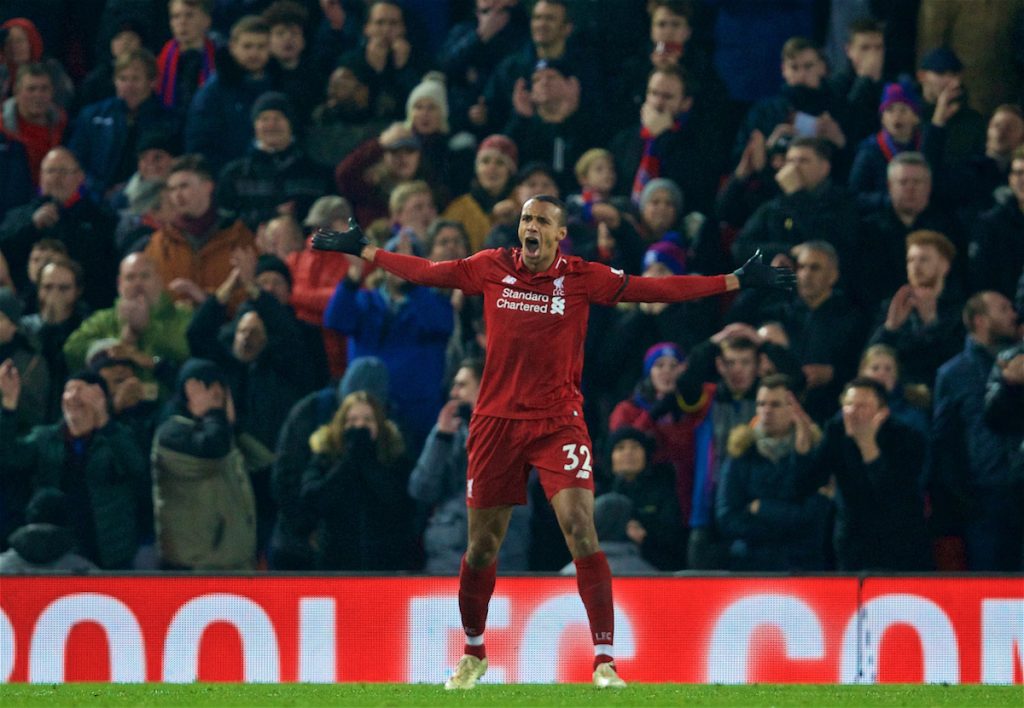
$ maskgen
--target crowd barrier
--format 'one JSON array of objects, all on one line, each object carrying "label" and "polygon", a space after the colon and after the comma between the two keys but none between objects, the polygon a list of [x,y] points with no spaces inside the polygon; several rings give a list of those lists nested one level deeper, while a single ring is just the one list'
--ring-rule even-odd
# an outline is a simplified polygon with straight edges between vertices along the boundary
[{"label": "crowd barrier", "polygon": [[[153,682],[442,682],[462,651],[456,578],[428,577],[300,576],[102,576],[0,577],[0,682],[60,683],[74,681]],[[1024,576],[854,577],[661,576],[615,579],[616,655],[621,675],[638,682],[728,683],[1021,683],[1024,652]],[[486,637],[491,667],[483,681],[504,683],[589,682],[591,651],[585,613],[572,577],[501,577],[491,603]]]}]

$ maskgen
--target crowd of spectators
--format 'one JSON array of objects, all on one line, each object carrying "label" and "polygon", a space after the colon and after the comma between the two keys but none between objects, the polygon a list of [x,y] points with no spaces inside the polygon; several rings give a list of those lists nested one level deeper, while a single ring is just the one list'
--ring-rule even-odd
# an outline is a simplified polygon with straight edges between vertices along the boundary
[{"label": "crowd of spectators", "polygon": [[[752,292],[693,302],[592,307],[583,382],[594,452],[597,529],[616,571],[1021,571],[1024,554],[1024,56],[1024,2],[686,0],[8,0],[0,11],[0,570],[323,570],[457,573],[465,539],[465,445],[488,348],[479,298],[411,284],[351,257],[312,250],[310,235],[319,227],[343,229],[353,215],[381,248],[437,260],[463,259],[484,248],[514,247],[520,208],[534,194],[561,197],[570,219],[563,251],[646,277],[727,272],[756,252],[797,272],[796,291]],[[527,505],[515,511],[500,561],[503,571],[559,571],[569,559],[553,514],[534,478]]]}]

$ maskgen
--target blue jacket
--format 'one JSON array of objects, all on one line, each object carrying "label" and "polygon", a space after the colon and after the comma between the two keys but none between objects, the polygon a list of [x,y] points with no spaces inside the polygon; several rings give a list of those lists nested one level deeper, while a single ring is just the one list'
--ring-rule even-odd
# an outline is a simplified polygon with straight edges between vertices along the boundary
[{"label": "blue jacket", "polygon": [[996,358],[991,352],[968,335],[963,351],[940,367],[936,378],[934,412],[931,437],[932,453],[931,479],[952,483],[956,487],[963,483],[970,487],[1000,487],[1011,482],[1008,439],[997,434],[984,423],[986,385]]},{"label": "blue jacket", "polygon": [[324,325],[348,336],[348,357],[350,362],[361,356],[376,356],[383,360],[389,372],[391,404],[396,405],[403,431],[417,451],[433,425],[444,400],[442,386],[444,375],[446,346],[454,326],[453,310],[448,299],[429,288],[412,286],[406,291],[407,299],[396,308],[383,288],[372,290],[360,289],[346,277],[338,286],[325,311]]},{"label": "blue jacket", "polygon": [[[132,151],[131,165],[135,164],[134,156],[135,146],[127,144],[128,130],[128,107],[121,98],[112,97],[86,106],[76,120],[69,147],[79,159],[86,174],[89,187],[95,194],[102,194],[110,187],[114,185],[117,178],[116,172],[121,163],[126,150]],[[157,98],[152,95],[138,107],[136,115],[136,139],[147,132],[159,132],[171,136],[177,135],[177,124],[173,114],[164,109]]]}]

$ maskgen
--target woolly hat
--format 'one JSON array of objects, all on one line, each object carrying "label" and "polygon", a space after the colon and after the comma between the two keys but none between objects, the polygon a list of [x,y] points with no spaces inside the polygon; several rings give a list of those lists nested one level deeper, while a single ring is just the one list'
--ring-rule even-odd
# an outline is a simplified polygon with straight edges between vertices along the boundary
[{"label": "woolly hat", "polygon": [[643,361],[643,372],[645,378],[649,376],[652,368],[658,359],[664,356],[671,356],[679,362],[685,361],[685,357],[677,345],[672,342],[661,342],[652,346],[646,351]]},{"label": "woolly hat", "polygon": [[634,518],[632,501],[625,495],[614,492],[610,492],[597,497],[594,504],[594,518],[597,535],[600,541],[608,542],[629,540],[626,531],[628,523]]},{"label": "woolly hat", "polygon": [[287,264],[274,254],[263,254],[258,257],[255,273],[255,277],[265,272],[274,272],[278,273],[284,278],[291,290],[293,283],[293,279]]},{"label": "woolly hat", "polygon": [[25,519],[27,523],[46,523],[58,526],[67,526],[69,513],[67,499],[65,493],[59,489],[52,487],[42,487],[33,495],[25,508]]},{"label": "woolly hat", "polygon": [[136,154],[141,155],[148,150],[161,150],[172,156],[179,156],[181,153],[180,143],[173,134],[155,129],[142,132],[136,144]]},{"label": "woolly hat", "polygon": [[641,193],[640,200],[640,208],[642,209],[653,196],[656,191],[663,190],[667,191],[676,208],[677,217],[681,217],[683,212],[684,202],[684,197],[682,192],[678,185],[672,180],[667,178],[656,178],[647,183]]},{"label": "woolly hat", "polygon": [[86,369],[78,372],[68,377],[66,381],[78,380],[82,381],[89,385],[96,385],[100,387],[103,392],[105,397],[109,398],[109,388],[105,379],[97,373]]},{"label": "woolly hat", "polygon": [[961,61],[952,49],[942,46],[929,51],[922,59],[920,66],[921,69],[938,73],[958,73],[962,71],[964,67]]},{"label": "woolly hat", "polygon": [[416,86],[411,90],[406,103],[406,116],[405,125],[411,129],[413,108],[416,102],[422,98],[427,98],[433,101],[438,107],[440,111],[440,132],[445,133],[450,132],[449,117],[449,109],[445,86],[443,79],[431,72]]},{"label": "woolly hat", "polygon": [[879,107],[879,114],[883,113],[886,109],[897,103],[904,103],[920,117],[921,111],[921,101],[913,87],[908,83],[889,83],[884,87],[882,100]]},{"label": "woolly hat", "polygon": [[643,269],[645,270],[656,263],[660,263],[666,267],[675,275],[683,275],[686,271],[686,263],[687,259],[686,252],[672,241],[663,240],[654,244],[647,249],[643,258]]},{"label": "woolly hat", "polygon": [[86,367],[91,371],[98,373],[104,368],[111,366],[122,365],[133,367],[135,363],[129,359],[121,359],[115,358],[110,354],[109,350],[120,342],[118,338],[109,337],[96,340],[88,347],[85,358]]},{"label": "woolly hat", "polygon": [[342,399],[349,394],[358,391],[365,391],[382,403],[388,401],[389,393],[389,372],[382,359],[374,356],[361,356],[352,360],[346,368],[345,373],[338,386],[338,398]]},{"label": "woolly hat", "polygon": [[0,290],[0,312],[4,315],[16,326],[18,325],[23,309],[22,303],[11,289],[3,286]]},{"label": "woolly hat", "polygon": [[613,451],[616,445],[624,440],[633,440],[640,444],[645,450],[649,462],[654,449],[654,441],[651,437],[640,430],[635,428],[626,426],[617,428],[609,433],[607,440],[607,449],[609,454]]},{"label": "woolly hat", "polygon": [[254,123],[258,117],[262,112],[270,110],[275,110],[280,112],[285,115],[293,129],[296,127],[293,107],[290,100],[286,94],[274,91],[268,91],[259,96],[253,105],[251,113],[251,119]]},{"label": "woolly hat", "polygon": [[190,358],[184,363],[179,371],[177,379],[177,389],[183,396],[186,382],[193,379],[197,380],[207,385],[220,382],[224,387],[228,385],[226,374],[220,366],[211,360],[199,358]]},{"label": "woolly hat", "polygon": [[511,164],[511,170],[514,174],[518,167],[518,150],[517,146],[513,140],[506,136],[501,134],[492,134],[483,140],[480,144],[477,150],[477,157],[485,150],[496,150],[509,160]]}]

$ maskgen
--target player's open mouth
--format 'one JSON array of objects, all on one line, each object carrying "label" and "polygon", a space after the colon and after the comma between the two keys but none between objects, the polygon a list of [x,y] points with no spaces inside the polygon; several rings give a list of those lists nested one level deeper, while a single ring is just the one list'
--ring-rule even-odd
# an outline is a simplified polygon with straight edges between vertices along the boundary
[{"label": "player's open mouth", "polygon": [[539,254],[540,246],[540,238],[533,236],[526,236],[524,239],[524,245],[523,249],[525,254],[532,256],[535,256]]}]

